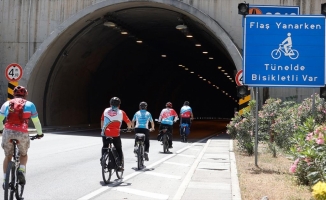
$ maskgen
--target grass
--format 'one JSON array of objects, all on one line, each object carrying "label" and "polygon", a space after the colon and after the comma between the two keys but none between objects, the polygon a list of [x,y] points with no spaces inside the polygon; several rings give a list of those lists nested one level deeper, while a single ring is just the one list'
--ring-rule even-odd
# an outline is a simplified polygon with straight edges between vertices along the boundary
[{"label": "grass", "polygon": [[264,197],[267,196],[269,200],[311,200],[312,195],[309,186],[301,186],[296,184],[295,177],[288,171],[293,161],[287,158],[284,154],[278,153],[276,158],[273,157],[272,152],[269,151],[267,144],[258,144],[257,167],[255,164],[255,155],[251,156],[242,153],[237,150],[237,142],[234,140],[234,147],[237,167],[241,192],[242,200],[260,200]]}]

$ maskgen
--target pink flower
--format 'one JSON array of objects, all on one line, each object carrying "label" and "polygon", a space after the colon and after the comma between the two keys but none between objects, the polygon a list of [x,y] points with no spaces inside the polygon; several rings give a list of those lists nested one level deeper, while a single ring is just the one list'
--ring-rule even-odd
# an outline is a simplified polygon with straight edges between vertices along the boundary
[{"label": "pink flower", "polygon": [[306,138],[306,140],[310,141],[312,139],[313,133],[309,133]]},{"label": "pink flower", "polygon": [[298,158],[294,161],[294,165],[297,165],[299,162],[299,158]]},{"label": "pink flower", "polygon": [[294,173],[296,172],[297,165],[294,164],[290,167],[289,172]]},{"label": "pink flower", "polygon": [[318,144],[324,144],[324,139],[322,138],[318,138],[316,142]]}]

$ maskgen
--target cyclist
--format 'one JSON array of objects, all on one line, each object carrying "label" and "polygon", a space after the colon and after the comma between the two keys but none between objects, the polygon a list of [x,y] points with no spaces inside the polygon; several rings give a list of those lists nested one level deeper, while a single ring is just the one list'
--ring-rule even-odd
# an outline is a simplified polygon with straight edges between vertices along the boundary
[{"label": "cyclist", "polygon": [[[155,129],[154,121],[153,121],[151,113],[150,114],[147,110],[147,106],[148,106],[146,102],[142,102],[139,104],[139,108],[140,110],[135,113],[132,120],[132,123],[135,128],[135,133],[144,133],[145,135],[145,152],[144,156],[146,161],[150,160],[149,159],[148,156],[150,144],[149,139],[149,133],[150,131],[154,131]],[[151,122],[151,129],[148,129],[148,122]],[[134,152],[136,155],[136,139],[135,142],[135,147]],[[134,124],[136,121],[136,125]]]},{"label": "cyclist", "polygon": [[[129,130],[130,129],[132,128],[132,124],[130,120],[124,111],[120,109],[121,100],[117,97],[113,97],[110,101],[110,107],[106,108],[102,114],[101,119],[101,126],[102,130],[101,133],[103,144],[103,146],[101,152],[101,159],[106,149],[103,148],[107,148],[109,144],[109,139],[106,137],[112,137],[113,139],[113,143],[116,149],[119,156],[120,162],[122,164],[123,155],[120,134],[120,128],[123,120],[127,125]],[[123,170],[122,166],[118,166],[119,170]]]},{"label": "cyclist", "polygon": [[[12,139],[16,139],[19,141],[18,146],[20,154],[20,165],[18,171],[17,177],[20,184],[26,184],[25,173],[26,175],[26,166],[28,157],[27,153],[30,146],[30,141],[28,131],[28,122],[30,117],[37,131],[37,138],[41,138],[45,135],[42,132],[42,128],[35,105],[31,102],[26,100],[28,93],[27,89],[22,86],[18,86],[13,89],[14,99],[8,101],[3,104],[0,110],[0,130],[3,130],[2,137],[2,143],[1,145],[4,150],[5,156],[3,163],[4,180],[6,176],[6,171],[8,164],[12,158],[13,152],[14,152],[13,145],[10,141]],[[4,118],[6,118],[5,124],[3,125]]]},{"label": "cyclist", "polygon": [[192,109],[189,105],[189,101],[185,101],[183,105],[180,110],[180,124],[184,123],[188,124],[188,127],[190,127],[191,123],[192,122],[190,121],[194,119]]},{"label": "cyclist", "polygon": [[[194,119],[194,115],[193,115],[191,107],[189,105],[189,101],[185,101],[183,104],[183,105],[180,110],[180,129],[181,129],[181,125],[184,124],[188,124],[188,128],[190,129],[191,121],[192,120]],[[179,131],[181,132],[181,130]]]},{"label": "cyclist", "polygon": [[174,123],[178,120],[178,116],[176,112],[172,107],[172,103],[171,102],[167,102],[166,104],[166,108],[162,109],[162,110],[159,117],[158,121],[160,124],[159,130],[162,130],[164,126],[167,127],[169,134],[170,132],[169,143],[169,148],[173,148],[172,144],[173,128],[173,123]]}]

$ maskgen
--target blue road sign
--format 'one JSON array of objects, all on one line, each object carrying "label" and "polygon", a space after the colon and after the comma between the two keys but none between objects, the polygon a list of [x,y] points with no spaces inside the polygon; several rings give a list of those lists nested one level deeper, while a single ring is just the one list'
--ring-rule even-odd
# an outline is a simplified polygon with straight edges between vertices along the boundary
[{"label": "blue road sign", "polygon": [[283,15],[246,15],[245,20],[243,36],[244,40],[243,79],[244,84],[249,86],[264,87],[276,87],[280,86],[285,87],[323,87],[325,84],[325,16],[299,15],[295,16]]},{"label": "blue road sign", "polygon": [[276,15],[300,15],[300,7],[298,6],[283,6],[265,5],[253,5],[249,4],[249,14],[264,14],[269,15],[267,14]]}]

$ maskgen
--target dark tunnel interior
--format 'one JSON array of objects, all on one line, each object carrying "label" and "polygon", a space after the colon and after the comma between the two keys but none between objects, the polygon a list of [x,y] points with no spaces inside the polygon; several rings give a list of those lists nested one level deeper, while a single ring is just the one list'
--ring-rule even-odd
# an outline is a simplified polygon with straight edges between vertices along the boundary
[{"label": "dark tunnel interior", "polygon": [[[79,49],[77,44],[69,50],[69,56],[60,62],[55,64],[51,79],[52,83],[47,86],[47,92],[51,91],[51,96],[66,93],[64,97],[51,99],[48,94],[45,104],[53,106],[43,112],[55,113],[59,116],[65,114],[56,110],[56,106],[62,103],[64,99],[73,105],[75,101],[85,102],[73,109],[80,109],[83,116],[87,113],[87,118],[80,117],[79,124],[88,124],[99,123],[100,117],[104,109],[109,106],[110,98],[115,96],[120,98],[122,102],[120,108],[126,112],[129,118],[133,117],[141,101],[146,101],[148,105],[148,111],[152,113],[153,118],[158,118],[160,112],[168,101],[172,102],[174,108],[178,114],[184,101],[189,101],[195,117],[208,117],[229,118],[233,116],[234,109],[238,107],[236,89],[236,84],[234,80],[236,68],[228,53],[223,47],[220,42],[204,25],[197,21],[179,13],[165,9],[148,7],[140,7],[116,11],[112,13],[108,13],[97,21],[97,25],[81,37],[77,41],[88,47],[86,51],[78,53]],[[76,74],[80,82],[65,79],[65,86],[61,86],[62,79],[52,77],[65,76],[60,74],[71,73],[62,66],[71,65],[76,65],[77,59],[81,62],[92,61],[92,67],[76,69],[72,73]],[[186,25],[188,29],[176,30],[177,25]],[[104,22],[112,22],[117,26],[113,27],[105,26]],[[69,95],[72,90],[78,90],[79,95]],[[85,78],[81,73],[88,73],[90,78]],[[121,34],[124,30],[129,34]],[[75,51],[76,56],[72,57]],[[61,120],[57,120],[53,125]]]}]

